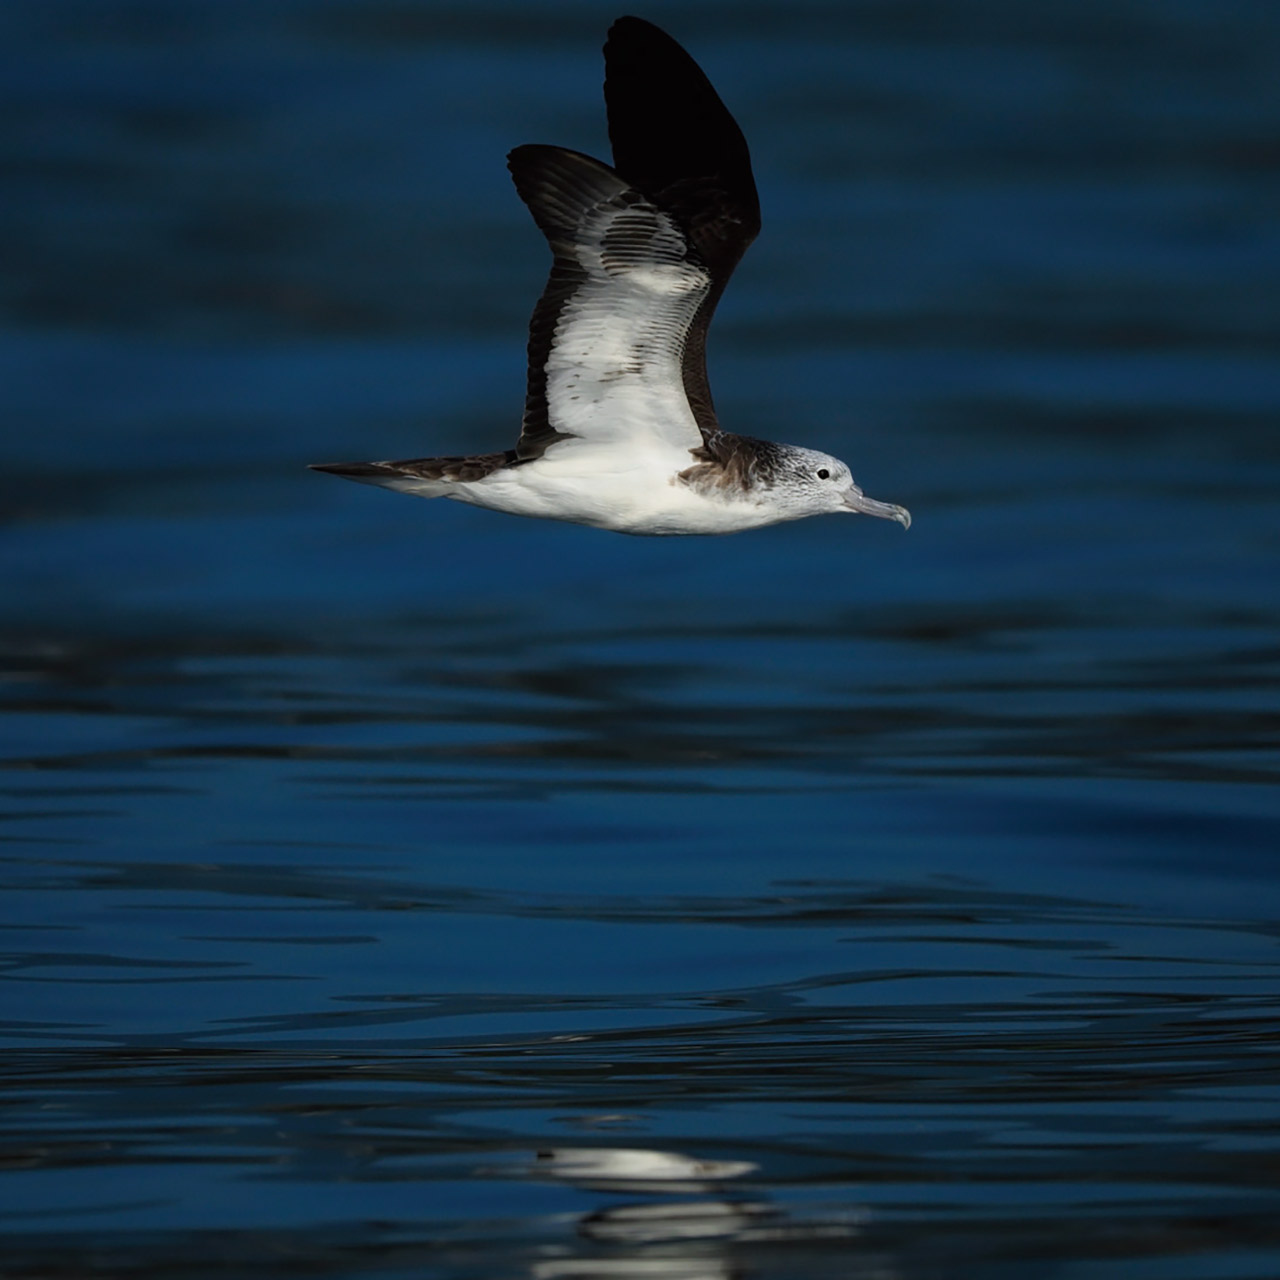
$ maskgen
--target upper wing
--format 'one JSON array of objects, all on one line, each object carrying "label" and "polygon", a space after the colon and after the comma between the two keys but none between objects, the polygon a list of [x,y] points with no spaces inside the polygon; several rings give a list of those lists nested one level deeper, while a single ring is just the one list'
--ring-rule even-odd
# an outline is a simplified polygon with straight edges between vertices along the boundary
[{"label": "upper wing", "polygon": [[704,439],[683,387],[682,363],[690,327],[712,288],[712,275],[693,250],[679,221],[642,195],[605,164],[579,153],[551,146],[521,146],[507,158],[518,191],[550,243],[554,258],[549,280],[531,318],[529,346],[529,377],[523,428],[516,452],[520,460],[536,458],[557,441],[572,437],[588,442],[642,448],[646,442],[687,451],[700,447]]},{"label": "upper wing", "polygon": [[622,17],[611,27],[604,50],[606,67],[605,94],[615,169],[628,183],[676,220],[711,277],[710,287],[691,326],[683,357],[682,373],[687,397],[704,436],[711,437],[718,431],[705,366],[705,337],[713,312],[733,270],[761,228],[760,209],[747,145],[741,130],[698,65],[679,44],[659,28],[637,17]]}]

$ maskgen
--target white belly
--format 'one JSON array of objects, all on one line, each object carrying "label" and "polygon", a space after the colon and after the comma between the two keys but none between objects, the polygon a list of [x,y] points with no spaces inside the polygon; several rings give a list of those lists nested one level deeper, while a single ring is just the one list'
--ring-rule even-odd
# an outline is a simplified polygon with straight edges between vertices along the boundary
[{"label": "white belly", "polygon": [[[643,535],[714,534],[732,532],[776,522],[780,514],[764,504],[745,498],[735,501],[723,499],[718,492],[712,498],[686,485],[666,456],[648,465],[634,465],[622,472],[580,465],[572,469],[544,459],[497,471],[479,482],[450,484],[442,496],[517,515],[561,520],[620,532]],[[585,464],[589,457],[574,460]]]}]

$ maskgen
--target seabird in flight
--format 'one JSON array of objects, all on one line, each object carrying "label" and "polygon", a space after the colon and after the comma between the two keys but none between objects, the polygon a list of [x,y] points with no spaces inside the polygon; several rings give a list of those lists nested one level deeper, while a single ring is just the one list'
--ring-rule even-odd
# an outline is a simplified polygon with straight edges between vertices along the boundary
[{"label": "seabird in flight", "polygon": [[744,136],[703,72],[676,41],[646,20],[623,16],[612,25],[605,46],[605,92],[613,167],[573,150],[547,145],[518,146],[507,159],[517,190],[553,249],[551,275],[530,321],[527,392],[521,432],[514,448],[489,454],[363,463],[318,464],[314,469],[424,497],[444,497],[524,516],[557,519],[635,535],[723,534],[824,513],[862,513],[911,524],[906,508],[865,497],[845,463],[823,452],[724,432],[715,415],[705,364],[706,331],[732,271],[760,229],[759,203]]}]

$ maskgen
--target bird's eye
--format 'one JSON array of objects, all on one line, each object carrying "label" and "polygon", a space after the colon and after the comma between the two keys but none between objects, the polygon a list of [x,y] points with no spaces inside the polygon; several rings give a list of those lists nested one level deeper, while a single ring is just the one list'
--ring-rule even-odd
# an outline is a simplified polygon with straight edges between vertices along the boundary
[{"label": "bird's eye", "polygon": [[825,480],[829,478],[830,474],[829,470],[825,468],[821,468],[816,473],[817,478],[821,480]]}]

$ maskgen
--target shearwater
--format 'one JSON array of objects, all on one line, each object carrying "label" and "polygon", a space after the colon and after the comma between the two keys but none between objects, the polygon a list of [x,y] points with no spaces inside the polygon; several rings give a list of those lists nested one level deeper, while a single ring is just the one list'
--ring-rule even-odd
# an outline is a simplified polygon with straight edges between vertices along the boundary
[{"label": "shearwater", "polygon": [[567,521],[630,534],[671,535],[728,533],[824,513],[862,513],[911,524],[906,508],[865,497],[845,463],[820,451],[724,432],[717,423],[704,357],[708,325],[732,271],[760,230],[759,203],[745,137],[703,72],[678,42],[644,19],[623,16],[612,25],[605,46],[605,94],[613,167],[579,152],[548,145],[520,145],[507,158],[515,186],[553,250],[551,274],[529,324],[527,392],[521,432],[514,449],[480,455],[315,465],[321,471],[423,497],[447,497],[494,510]]}]

